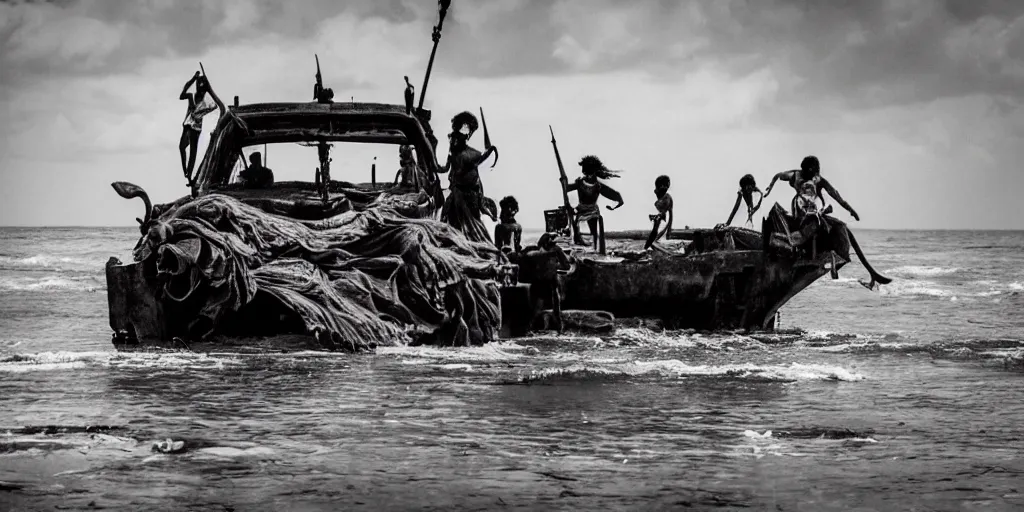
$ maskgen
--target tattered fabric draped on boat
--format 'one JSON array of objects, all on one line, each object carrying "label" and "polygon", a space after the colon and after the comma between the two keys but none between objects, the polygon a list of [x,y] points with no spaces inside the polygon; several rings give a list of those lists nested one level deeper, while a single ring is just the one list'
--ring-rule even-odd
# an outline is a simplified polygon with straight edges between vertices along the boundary
[{"label": "tattered fabric draped on boat", "polygon": [[317,221],[300,221],[268,213],[226,195],[212,194],[165,209],[135,250],[136,262],[153,259],[167,299],[199,310],[188,329],[193,337],[202,338],[214,333],[227,316],[248,304],[262,291],[298,316],[309,333],[313,333],[326,349],[363,350],[378,344],[400,344],[415,340],[459,345],[478,344],[494,339],[501,325],[499,292],[494,278],[504,257],[491,244],[472,242],[450,226],[434,220],[409,218],[397,213],[391,205],[379,205],[360,212],[352,211]]}]

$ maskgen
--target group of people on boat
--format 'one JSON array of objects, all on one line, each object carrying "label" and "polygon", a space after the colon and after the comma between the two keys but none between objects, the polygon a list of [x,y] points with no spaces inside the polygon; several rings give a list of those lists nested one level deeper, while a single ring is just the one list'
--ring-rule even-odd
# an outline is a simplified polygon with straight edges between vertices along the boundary
[{"label": "group of people on boat", "polygon": [[[473,241],[493,243],[507,255],[514,255],[521,269],[526,266],[534,281],[536,307],[549,301],[555,313],[557,327],[561,328],[560,299],[557,289],[557,271],[569,269],[569,260],[557,243],[555,233],[545,233],[536,245],[522,248],[522,229],[515,217],[519,210],[518,200],[508,195],[497,204],[485,195],[478,168],[498,149],[486,140],[483,153],[468,144],[479,125],[476,116],[469,112],[461,112],[452,118],[447,161],[438,171],[449,175],[449,192],[441,208],[441,219]],[[751,173],[740,178],[736,201],[724,226],[732,224],[742,201],[747,205],[747,223],[753,225],[753,217],[778,181],[788,182],[796,192],[789,213],[773,209],[762,231],[768,246],[773,232],[784,231],[795,246],[825,231],[831,249],[848,261],[851,242],[872,277],[871,285],[890,282],[871,269],[845,224],[829,215],[833,208],[825,204],[824,191],[859,221],[859,216],[820,172],[820,164],[816,156],[806,156],[798,169],[775,174],[763,194]],[[612,212],[625,204],[622,195],[605,181],[620,177],[622,171],[610,170],[596,155],[586,155],[579,162],[581,176],[570,182],[564,174],[559,178],[564,193],[577,192],[578,206],[567,213],[576,245],[584,245],[578,226],[584,222],[589,227],[593,251],[606,254],[604,219],[598,203],[601,196],[616,203],[605,208]],[[226,108],[211,86],[205,75],[197,71],[186,84],[180,96],[188,105],[179,146],[184,175],[192,188],[196,152],[203,117],[217,109],[224,115]],[[664,251],[656,242],[672,232],[674,200],[669,193],[671,178],[661,174],[654,182],[655,213],[648,216],[653,225],[643,249]],[[411,146],[401,146],[400,167],[394,184],[423,189],[431,184],[413,158]],[[249,154],[249,165],[238,175],[245,188],[265,188],[274,184],[273,172],[265,166],[259,151]],[[482,220],[484,214],[496,223],[493,242]],[[833,278],[837,277],[834,259],[832,265]],[[195,83],[195,93],[188,91]]]},{"label": "group of people on boat", "polygon": [[[892,280],[875,271],[864,256],[856,239],[845,223],[829,215],[833,210],[832,206],[827,204],[823,192],[827,192],[830,197],[847,211],[855,220],[860,221],[859,214],[841,195],[838,191],[821,173],[820,160],[815,156],[809,155],[802,160],[799,169],[784,171],[774,175],[766,190],[762,193],[751,174],[744,175],[740,180],[735,203],[727,221],[718,227],[731,225],[742,201],[747,204],[747,223],[753,225],[753,216],[759,208],[764,198],[770,194],[777,182],[787,182],[795,191],[788,214],[776,205],[770,212],[762,228],[762,235],[766,246],[770,245],[773,233],[783,232],[792,246],[803,246],[822,235],[831,254],[830,272],[833,279],[838,279],[835,255],[850,261],[850,247],[854,249],[871,278],[870,283],[861,283],[872,290],[876,284],[887,284]],[[753,198],[755,193],[759,196],[756,204]]]}]

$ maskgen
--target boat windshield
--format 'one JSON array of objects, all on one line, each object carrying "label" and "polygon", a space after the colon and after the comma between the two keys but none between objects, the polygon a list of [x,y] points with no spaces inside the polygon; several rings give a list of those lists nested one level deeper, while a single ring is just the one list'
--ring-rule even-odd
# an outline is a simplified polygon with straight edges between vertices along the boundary
[{"label": "boat windshield", "polygon": [[[358,184],[368,184],[389,185],[395,183],[400,167],[400,145],[384,143],[356,143],[334,142],[330,145],[330,180]],[[318,146],[314,143],[299,142],[295,143],[277,143],[246,146],[233,161],[228,187],[232,188],[241,182],[241,172],[251,165],[253,153],[258,153],[261,164],[271,170],[275,183],[294,182],[314,183],[316,179],[316,170],[320,165]],[[417,159],[415,148],[409,147],[413,160]]]}]

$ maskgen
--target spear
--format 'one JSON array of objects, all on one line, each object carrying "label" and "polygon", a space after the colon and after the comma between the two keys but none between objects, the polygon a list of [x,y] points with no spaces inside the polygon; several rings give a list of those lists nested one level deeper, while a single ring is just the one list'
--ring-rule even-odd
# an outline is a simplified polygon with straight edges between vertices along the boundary
[{"label": "spear", "polygon": [[418,110],[422,110],[427,89],[428,83],[441,34],[444,19],[451,4],[451,0],[439,0],[439,23],[434,27],[432,35],[433,45],[423,83],[420,92],[420,96]]},{"label": "spear", "polygon": [[484,134],[484,146],[487,151],[493,150],[495,154],[495,159],[491,167],[495,167],[499,157],[499,155],[497,147],[492,145],[490,140],[486,122],[482,108],[480,106],[481,122]]},{"label": "spear", "polygon": [[564,206],[570,226],[572,230],[573,238],[575,244],[580,245],[584,244],[579,232],[578,227],[574,221],[573,210],[570,203],[566,184],[567,178],[552,128],[549,124],[549,130],[551,134],[551,142],[553,146],[556,159],[561,178],[560,183],[562,191]]}]

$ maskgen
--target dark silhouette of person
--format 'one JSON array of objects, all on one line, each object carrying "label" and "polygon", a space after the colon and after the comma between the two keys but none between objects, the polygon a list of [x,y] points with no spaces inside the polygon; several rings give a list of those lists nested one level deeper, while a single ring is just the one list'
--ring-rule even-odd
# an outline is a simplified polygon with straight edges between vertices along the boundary
[{"label": "dark silhouette of person", "polygon": [[606,254],[603,217],[597,204],[599,196],[618,202],[615,207],[607,206],[608,211],[612,211],[620,207],[624,204],[621,194],[600,180],[619,177],[619,172],[608,170],[598,157],[589,155],[582,158],[579,163],[583,176],[570,184],[565,176],[560,178],[567,192],[577,190],[579,203],[576,209],[575,224],[586,221],[589,227],[592,238],[593,248],[601,254]]},{"label": "dark silhouette of person", "polygon": [[[750,174],[746,174],[739,180],[739,188],[734,206],[724,226],[730,225],[738,211],[741,201],[745,202],[747,206],[747,221],[751,223],[754,214],[759,208],[764,198],[767,194],[760,191],[756,184],[754,177]],[[753,202],[753,194],[758,193],[759,198],[756,206]]]},{"label": "dark silhouette of person", "polygon": [[[658,212],[657,214],[650,215],[650,219],[654,224],[644,247],[645,250],[651,248],[655,242],[663,237],[667,237],[671,231],[673,220],[673,214],[674,204],[672,196],[668,192],[672,182],[667,175],[662,175],[655,179],[655,187],[654,192],[657,199],[654,205]],[[664,221],[667,221],[665,229],[659,233],[660,224]]]},{"label": "dark silhouette of person", "polygon": [[479,125],[475,116],[467,111],[452,117],[452,131],[449,135],[449,153],[447,163],[437,172],[449,174],[449,194],[442,206],[441,220],[460,231],[470,240],[481,242],[491,242],[490,235],[482,221],[481,214],[486,214],[496,220],[497,211],[493,211],[493,202],[485,197],[478,169],[479,165],[495,151],[494,147],[488,148],[482,153],[467,144]]},{"label": "dark silhouette of person", "polygon": [[[182,125],[182,132],[179,143],[179,149],[183,171],[190,187],[193,185],[192,176],[195,163],[199,138],[202,130],[203,117],[218,108],[222,117],[226,112],[226,107],[213,90],[205,76],[196,71],[192,78],[185,85],[178,99],[188,101],[188,109]],[[187,91],[194,82],[196,89],[194,94]],[[186,160],[186,148],[190,149]],[[211,97],[214,103],[209,102]]]},{"label": "dark silhouette of person", "polygon": [[499,250],[507,247],[512,247],[514,252],[518,253],[522,251],[521,241],[522,229],[521,225],[516,221],[515,217],[519,210],[519,206],[515,197],[511,196],[507,196],[499,202],[500,209],[499,222],[495,227],[495,242],[496,246]]},{"label": "dark silhouette of person", "polygon": [[558,282],[558,270],[567,270],[571,269],[571,264],[563,249],[556,244],[556,234],[550,233],[544,233],[538,241],[536,246],[530,246],[524,250],[520,259],[521,275],[530,275],[530,293],[533,309],[531,326],[535,326],[542,313],[545,301],[550,303],[555,319],[557,329],[560,334],[564,328],[561,307],[561,299]]},{"label": "dark silhouette of person", "polygon": [[838,203],[851,214],[854,219],[859,221],[859,215],[841,196],[837,190],[820,174],[820,163],[816,156],[811,155],[804,158],[801,163],[800,169],[781,172],[775,175],[764,193],[764,198],[770,194],[777,180],[787,181],[796,192],[791,203],[791,212],[794,217],[799,217],[799,213],[796,207],[796,197],[799,193],[803,182],[810,181],[814,184],[820,198],[824,203],[823,189]]},{"label": "dark silhouette of person", "polygon": [[248,168],[240,172],[239,176],[245,188],[266,188],[271,186],[274,182],[274,178],[272,170],[262,165],[260,152],[256,151],[249,155],[250,164]]}]

